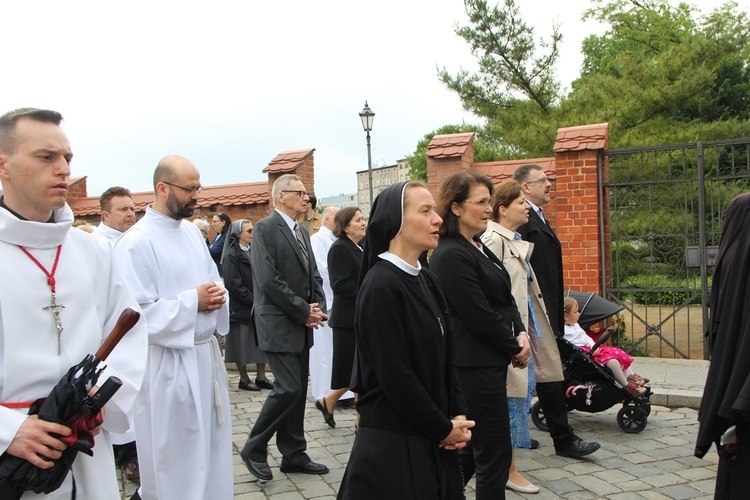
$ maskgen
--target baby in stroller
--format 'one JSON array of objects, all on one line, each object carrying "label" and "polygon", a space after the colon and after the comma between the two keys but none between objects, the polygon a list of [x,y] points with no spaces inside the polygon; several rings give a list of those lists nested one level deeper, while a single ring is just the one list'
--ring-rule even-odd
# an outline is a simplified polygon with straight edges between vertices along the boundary
[{"label": "baby in stroller", "polygon": [[[635,396],[644,396],[648,390],[645,386],[648,380],[634,373],[630,368],[634,359],[620,348],[602,345],[591,355],[594,361],[609,368],[617,382],[630,393]],[[592,338],[588,336],[578,323],[580,315],[578,302],[573,297],[565,297],[564,302],[565,339],[583,350],[588,352],[595,343]]]}]

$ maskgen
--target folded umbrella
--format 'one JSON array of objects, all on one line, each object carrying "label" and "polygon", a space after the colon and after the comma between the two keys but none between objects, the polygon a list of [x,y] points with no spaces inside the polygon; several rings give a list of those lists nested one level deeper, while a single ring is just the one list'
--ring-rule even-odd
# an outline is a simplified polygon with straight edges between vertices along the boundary
[{"label": "folded umbrella", "polygon": [[19,499],[25,491],[33,491],[37,493],[49,493],[59,488],[70,470],[79,451],[93,456],[94,439],[91,431],[102,423],[101,409],[123,383],[116,377],[109,377],[93,396],[89,396],[90,389],[96,384],[104,366],[100,366],[121,339],[138,321],[140,314],[132,309],[124,309],[110,335],[104,341],[95,355],[88,355],[78,364],[70,368],[66,375],[59,381],[46,398],[35,401],[29,409],[29,415],[37,414],[40,419],[65,425],[73,431],[71,435],[60,439],[68,445],[59,459],[53,461],[55,465],[48,469],[40,469],[24,459],[4,453],[0,457],[0,498],[14,500]]}]

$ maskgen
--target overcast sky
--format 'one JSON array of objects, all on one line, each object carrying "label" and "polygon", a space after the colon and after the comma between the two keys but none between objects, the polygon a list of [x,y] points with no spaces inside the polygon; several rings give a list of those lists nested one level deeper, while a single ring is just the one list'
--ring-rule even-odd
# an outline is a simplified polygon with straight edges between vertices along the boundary
[{"label": "overcast sky", "polygon": [[[437,80],[437,67],[472,69],[476,66],[466,43],[454,34],[455,23],[467,24],[462,0],[287,0],[139,1],[121,2],[43,0],[2,2],[0,112],[27,106],[56,109],[65,116],[64,128],[74,149],[73,176],[87,176],[89,195],[98,195],[111,185],[122,185],[134,191],[150,190],[152,171],[160,158],[173,152],[191,159],[200,168],[203,186],[266,180],[261,170],[281,151],[315,147],[316,194],[320,197],[356,191],[355,171],[367,169],[366,141],[358,115],[367,99],[375,114],[371,154],[376,165],[389,165],[411,153],[422,136],[446,124],[482,122],[463,110],[458,97]],[[566,87],[577,75],[582,60],[580,48],[583,37],[602,28],[579,20],[590,1],[519,0],[525,21],[537,28],[537,37],[550,35],[552,22],[560,22],[563,35],[558,75]],[[705,11],[722,2],[717,0],[699,0]],[[739,0],[745,10],[750,0]]]}]

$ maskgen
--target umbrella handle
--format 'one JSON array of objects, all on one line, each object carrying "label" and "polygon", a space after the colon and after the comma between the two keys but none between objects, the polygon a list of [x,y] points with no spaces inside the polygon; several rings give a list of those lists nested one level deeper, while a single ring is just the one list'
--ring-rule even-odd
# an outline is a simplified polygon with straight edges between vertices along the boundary
[{"label": "umbrella handle", "polygon": [[112,397],[120,388],[122,385],[122,381],[117,377],[113,376],[108,378],[95,394],[91,397],[90,402],[91,408],[98,412]]},{"label": "umbrella handle", "polygon": [[121,314],[115,326],[111,332],[101,345],[95,356],[99,361],[104,361],[127,332],[139,321],[140,313],[130,308],[126,308]]}]

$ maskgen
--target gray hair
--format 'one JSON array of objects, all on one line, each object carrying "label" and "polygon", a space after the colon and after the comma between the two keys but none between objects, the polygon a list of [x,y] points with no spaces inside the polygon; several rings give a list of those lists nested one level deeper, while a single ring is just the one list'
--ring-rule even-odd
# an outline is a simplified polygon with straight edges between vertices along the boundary
[{"label": "gray hair", "polygon": [[301,177],[297,175],[293,174],[285,174],[276,179],[272,187],[272,198],[275,204],[276,198],[278,193],[284,190],[288,189],[293,181],[301,181]]}]

